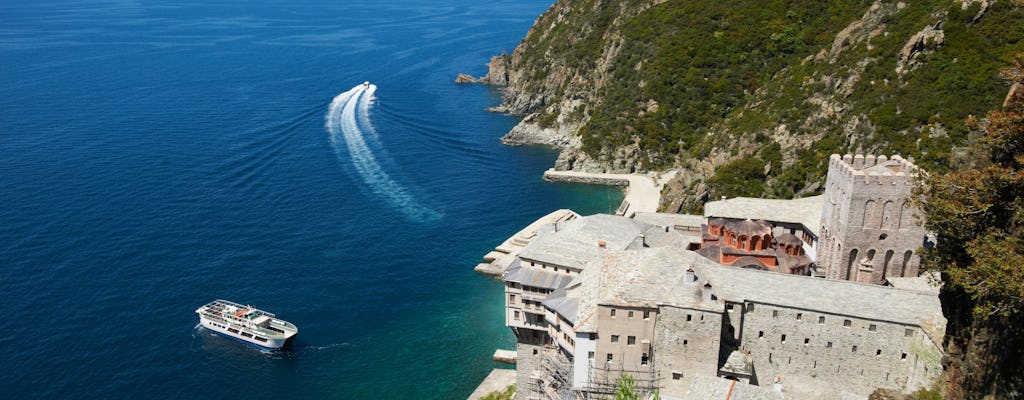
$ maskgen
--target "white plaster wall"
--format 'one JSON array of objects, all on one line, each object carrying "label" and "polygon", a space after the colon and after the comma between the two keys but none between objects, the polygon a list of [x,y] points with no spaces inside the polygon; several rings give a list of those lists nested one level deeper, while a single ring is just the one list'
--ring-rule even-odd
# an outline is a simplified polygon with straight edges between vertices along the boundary
[{"label": "white plaster wall", "polygon": [[573,380],[573,388],[583,388],[588,383],[591,370],[591,361],[588,356],[590,352],[596,352],[596,340],[591,340],[588,333],[577,333],[575,337],[576,342],[574,355]]}]

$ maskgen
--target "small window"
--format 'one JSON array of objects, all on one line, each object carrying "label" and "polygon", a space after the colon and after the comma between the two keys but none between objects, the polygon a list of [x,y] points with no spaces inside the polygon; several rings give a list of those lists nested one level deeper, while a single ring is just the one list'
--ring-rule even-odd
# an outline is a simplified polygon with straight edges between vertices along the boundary
[{"label": "small window", "polygon": [[597,338],[597,334],[595,333],[589,333],[589,339],[592,340],[596,340]]},{"label": "small window", "polygon": [[514,311],[514,320],[520,320],[520,311]]},{"label": "small window", "polygon": [[876,351],[876,356],[881,356],[882,352],[882,351],[883,350],[879,349],[877,350]]},{"label": "small window", "polygon": [[829,349],[833,347],[833,344],[830,340],[828,343],[827,341],[826,348],[828,348]]},{"label": "small window", "polygon": [[616,315],[616,309],[612,308],[614,309],[610,309],[610,316],[614,318]]},{"label": "small window", "polygon": [[649,310],[645,310],[643,313],[643,318],[645,319],[649,319],[650,317],[650,312]]},{"label": "small window", "polygon": [[802,313],[797,313],[796,316],[796,320],[800,321],[801,319],[802,321]]},{"label": "small window", "polygon": [[852,347],[852,352],[855,352],[853,353],[857,352],[857,347],[858,346],[854,345]]},{"label": "small window", "polygon": [[588,359],[590,360],[594,359],[595,353],[596,352],[591,351],[589,352],[588,353]]},{"label": "small window", "polygon": [[683,343],[684,347],[686,345],[688,345],[688,340],[685,340],[684,338]]},{"label": "small window", "polygon": [[612,353],[608,353],[606,356],[606,360],[610,362],[613,360],[613,355]]},{"label": "small window", "polygon": [[610,341],[613,343],[617,343],[619,340],[619,335],[611,335]]},{"label": "small window", "polygon": [[727,304],[726,308],[728,312],[733,312],[734,310],[734,305],[732,304]]},{"label": "small window", "polygon": [[628,318],[632,319],[634,316],[634,312],[632,311],[628,311]]},{"label": "small window", "polygon": [[901,360],[906,360],[907,356],[907,353],[903,352],[902,354],[901,352]]},{"label": "small window", "polygon": [[874,324],[870,324],[868,330],[873,332],[877,330],[877,326]]},{"label": "small window", "polygon": [[914,333],[915,332],[911,329],[905,329],[905,337],[912,337]]},{"label": "small window", "polygon": [[509,297],[509,304],[512,305],[516,303],[516,295],[514,294],[510,294]]},{"label": "small window", "polygon": [[648,353],[642,353],[641,361],[641,365],[644,366],[648,365],[649,361],[649,358]]},{"label": "small window", "polygon": [[692,320],[692,316],[691,314],[687,314],[686,319],[687,322],[691,322]]},{"label": "small window", "polygon": [[781,343],[785,343],[786,341],[786,336],[787,335],[783,334],[781,336]]},{"label": "small window", "polygon": [[846,327],[851,327],[852,325],[852,321],[848,319],[845,319],[843,323],[843,326]]},{"label": "small window", "polygon": [[636,337],[634,336],[628,336],[627,339],[627,345],[635,345],[636,343]]},{"label": "small window", "polygon": [[679,380],[683,377],[683,373],[679,372],[672,372],[672,379],[675,380]]},{"label": "small window", "polygon": [[759,331],[758,333],[758,337],[759,339],[764,337],[764,331]]},{"label": "small window", "polygon": [[754,303],[747,303],[747,307],[746,311],[748,312],[752,312],[754,309]]},{"label": "small window", "polygon": [[809,338],[805,338],[804,340],[804,344],[805,346],[809,345],[809,340],[810,340]]},{"label": "small window", "polygon": [[773,315],[771,316],[776,317],[780,316],[779,315],[779,311],[777,310],[773,310]]},{"label": "small window", "polygon": [[825,317],[823,316],[819,316],[818,321],[819,324],[824,324],[825,322]]}]

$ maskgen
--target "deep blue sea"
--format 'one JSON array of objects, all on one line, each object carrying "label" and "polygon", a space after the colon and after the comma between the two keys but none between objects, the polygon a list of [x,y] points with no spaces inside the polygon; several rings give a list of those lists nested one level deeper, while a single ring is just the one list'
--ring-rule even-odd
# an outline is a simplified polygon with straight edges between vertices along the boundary
[{"label": "deep blue sea", "polygon": [[[503,326],[501,284],[471,271],[482,255],[535,218],[562,207],[586,214],[615,209],[622,194],[610,188],[544,183],[540,177],[557,155],[550,149],[502,146],[498,140],[518,120],[483,110],[500,102],[500,92],[484,86],[452,84],[457,71],[482,75],[490,55],[513,48],[552,0],[489,2],[466,0],[325,1],[125,0],[0,0],[0,349],[0,399],[212,398],[464,399],[493,367],[492,350],[512,347],[512,334]],[[217,297],[252,304],[297,324],[301,331],[291,350],[268,354],[198,329],[194,309]]]}]

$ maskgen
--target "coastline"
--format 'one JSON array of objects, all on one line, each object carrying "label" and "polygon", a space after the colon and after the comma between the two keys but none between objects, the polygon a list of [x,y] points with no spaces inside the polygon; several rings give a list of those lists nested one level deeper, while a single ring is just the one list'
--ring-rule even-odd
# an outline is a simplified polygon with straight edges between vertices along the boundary
[{"label": "coastline", "polygon": [[625,197],[616,214],[628,217],[638,212],[656,212],[660,203],[662,189],[666,183],[674,177],[677,171],[670,171],[662,173],[632,174],[593,173],[577,171],[559,171],[552,168],[545,171],[543,176],[545,180],[552,182],[580,183],[619,186],[624,186]]}]

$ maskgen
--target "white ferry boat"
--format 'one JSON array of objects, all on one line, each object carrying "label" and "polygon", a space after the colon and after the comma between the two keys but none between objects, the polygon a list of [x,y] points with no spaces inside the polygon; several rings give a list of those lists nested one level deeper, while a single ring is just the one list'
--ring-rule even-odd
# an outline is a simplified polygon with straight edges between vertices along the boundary
[{"label": "white ferry boat", "polygon": [[197,309],[196,313],[200,315],[200,322],[202,326],[224,336],[267,350],[277,350],[288,344],[297,335],[298,329],[294,324],[275,318],[274,314],[248,306],[224,300],[216,300]]}]

